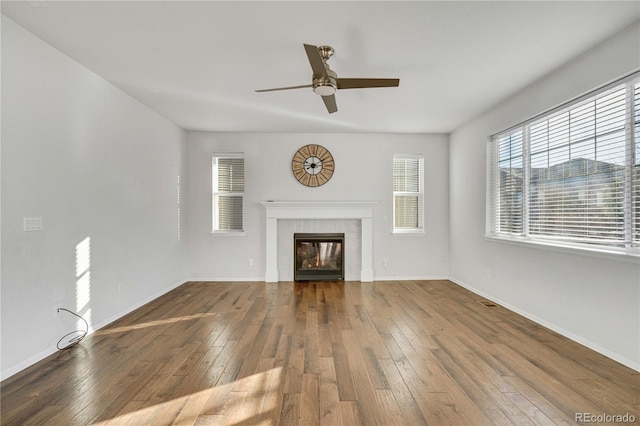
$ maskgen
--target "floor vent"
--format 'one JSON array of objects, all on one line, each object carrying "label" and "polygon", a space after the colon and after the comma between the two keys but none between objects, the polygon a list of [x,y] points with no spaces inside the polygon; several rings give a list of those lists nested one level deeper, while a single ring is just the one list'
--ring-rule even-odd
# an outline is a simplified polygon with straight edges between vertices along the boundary
[{"label": "floor vent", "polygon": [[496,308],[500,305],[498,305],[490,301],[485,300],[483,301],[478,301],[480,304],[486,307],[491,308]]}]

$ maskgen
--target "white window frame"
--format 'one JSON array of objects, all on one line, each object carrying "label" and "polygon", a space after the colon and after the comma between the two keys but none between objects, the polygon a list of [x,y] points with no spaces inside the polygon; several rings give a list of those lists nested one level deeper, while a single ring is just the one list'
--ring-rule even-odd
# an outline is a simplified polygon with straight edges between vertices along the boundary
[{"label": "white window frame", "polygon": [[[394,164],[396,159],[401,159],[418,160],[418,171],[419,175],[418,179],[419,187],[417,192],[413,191],[397,191],[393,190],[392,205],[393,214],[392,219],[392,234],[424,234],[424,158],[423,154],[418,154],[398,153],[393,155],[392,172],[392,179],[394,178],[393,173]],[[417,223],[417,227],[396,227],[396,197],[413,196],[418,197]],[[394,182],[392,180],[392,190],[394,186]]]},{"label": "white window frame", "polygon": [[[637,184],[640,171],[640,130],[640,72],[637,71],[623,78],[616,80],[579,97],[490,137],[487,147],[487,208],[486,235],[487,239],[516,243],[532,244],[538,247],[560,250],[574,250],[634,259],[640,256],[640,240],[637,235],[638,229],[633,220],[638,221],[640,205],[640,189]],[[587,103],[605,96],[614,89],[624,87],[625,108],[624,129],[624,184],[623,221],[624,232],[623,237],[616,240],[607,241],[599,237],[566,238],[565,236],[542,235],[532,229],[533,223],[532,215],[535,208],[531,187],[532,161],[533,156],[531,144],[535,137],[531,134],[536,125],[546,119],[551,119],[566,111],[577,110]],[[506,189],[500,182],[500,140],[521,131],[523,135],[522,154],[522,171],[515,169],[513,175],[522,178],[522,230],[518,232],[500,229],[500,189]],[[571,159],[580,159],[582,156],[577,155]],[[592,228],[586,227],[589,232]]]},{"label": "white window frame", "polygon": [[[232,152],[225,152],[221,153],[214,153],[212,156],[212,170],[211,174],[212,182],[212,226],[211,235],[245,236],[244,221],[244,213],[245,209],[244,204],[244,191],[219,191],[218,174],[218,159],[243,159],[243,184],[244,182],[244,153]],[[221,196],[238,197],[242,197],[242,208],[241,212],[242,220],[242,224],[241,229],[220,229],[219,226],[220,219],[219,205],[218,201]]]}]

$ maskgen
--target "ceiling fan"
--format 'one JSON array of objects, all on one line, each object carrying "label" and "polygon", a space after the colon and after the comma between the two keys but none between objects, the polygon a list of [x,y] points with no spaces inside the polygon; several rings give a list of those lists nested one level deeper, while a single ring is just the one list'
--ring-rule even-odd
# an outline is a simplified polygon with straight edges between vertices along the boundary
[{"label": "ceiling fan", "polygon": [[334,53],[334,49],[329,46],[318,46],[303,44],[313,72],[311,84],[267,89],[256,90],[256,92],[264,92],[312,87],[314,92],[321,96],[329,113],[333,113],[337,111],[337,106],[334,91],[344,89],[369,88],[386,87],[397,87],[399,84],[399,79],[387,78],[339,78],[335,72],[330,69],[327,61]]}]

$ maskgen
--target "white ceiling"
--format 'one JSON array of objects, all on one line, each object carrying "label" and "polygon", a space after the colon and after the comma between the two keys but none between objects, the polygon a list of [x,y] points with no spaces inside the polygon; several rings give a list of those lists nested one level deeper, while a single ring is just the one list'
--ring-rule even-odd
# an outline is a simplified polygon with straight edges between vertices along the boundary
[{"label": "white ceiling", "polygon": [[[380,1],[335,2],[157,1],[87,1],[67,2],[31,0],[27,1],[2,1],[2,13],[186,130],[214,131],[287,132],[449,132],[555,68],[640,19],[640,1],[537,2],[511,1],[480,2]],[[312,73],[302,44],[331,45],[336,51],[329,63],[339,77],[401,78],[399,88],[339,90],[336,94],[339,112],[329,115],[322,101],[310,88],[255,94],[254,89],[309,84]]]}]

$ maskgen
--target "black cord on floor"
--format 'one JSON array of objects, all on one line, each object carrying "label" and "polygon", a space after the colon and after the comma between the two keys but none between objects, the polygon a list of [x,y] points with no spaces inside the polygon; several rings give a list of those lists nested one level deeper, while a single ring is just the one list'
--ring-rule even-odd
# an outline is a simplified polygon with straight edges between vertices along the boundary
[{"label": "black cord on floor", "polygon": [[[65,308],[58,308],[58,311],[65,311],[81,319],[85,322],[86,330],[76,330],[66,334],[58,341],[57,346],[57,350],[64,350],[69,348],[77,344],[87,335],[89,328],[87,321],[81,316],[76,313],[69,310]],[[60,346],[61,342],[70,336],[75,336],[68,339],[68,342],[66,346]]]}]

